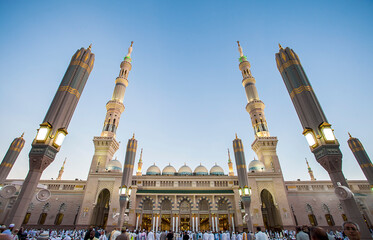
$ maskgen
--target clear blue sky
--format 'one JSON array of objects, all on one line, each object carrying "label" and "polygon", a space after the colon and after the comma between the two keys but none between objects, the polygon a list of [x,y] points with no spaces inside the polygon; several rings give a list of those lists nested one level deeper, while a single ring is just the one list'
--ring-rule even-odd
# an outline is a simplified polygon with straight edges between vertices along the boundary
[{"label": "clear blue sky", "polygon": [[140,148],[144,148],[143,161],[143,174],[154,161],[162,170],[170,161],[177,169],[186,162],[193,170],[200,162],[209,169],[216,163],[227,171],[227,148],[231,149],[235,132],[243,141],[247,164],[256,156],[250,147],[254,137],[249,115],[245,109],[247,102],[238,65],[237,39],[241,42],[244,52],[251,64],[260,98],[266,105],[265,113],[271,135],[279,137],[278,154],[286,180],[309,179],[304,158],[307,157],[317,179],[329,179],[327,173],[315,160],[302,134],[301,126],[274,59],[279,43],[294,50],[298,55],[328,119],[334,129],[343,153],[343,169],[347,179],[365,179],[347,144],[348,132],[360,139],[371,158],[373,151],[373,129],[370,124],[373,117],[372,99],[373,13],[373,1],[357,1],[58,1],[0,1],[0,106],[1,118],[0,159],[4,156],[12,140],[25,132],[26,144],[10,174],[9,178],[24,178],[28,170],[28,155],[36,130],[43,119],[58,86],[75,51],[92,43],[96,61],[68,130],[69,134],[55,160],[43,173],[43,179],[56,178],[65,156],[67,160],[63,179],[86,178],[94,151],[92,138],[100,135],[106,111],[105,104],[111,97],[120,64],[127,51],[130,41],[134,41],[132,69],[124,101],[125,107],[117,133],[117,139],[122,144],[116,155],[123,164],[127,140],[135,133],[139,144],[137,162]]}]

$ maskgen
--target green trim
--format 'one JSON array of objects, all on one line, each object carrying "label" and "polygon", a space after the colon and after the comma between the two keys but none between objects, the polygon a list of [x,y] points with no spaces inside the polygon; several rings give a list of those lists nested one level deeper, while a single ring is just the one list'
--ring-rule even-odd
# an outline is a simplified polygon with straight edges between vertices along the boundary
[{"label": "green trim", "polygon": [[239,58],[239,61],[240,63],[244,61],[247,61],[247,57],[245,56],[243,56]]},{"label": "green trim", "polygon": [[137,193],[141,194],[146,193],[180,193],[189,194],[187,193],[194,194],[232,194],[234,193],[233,190],[137,190]]}]

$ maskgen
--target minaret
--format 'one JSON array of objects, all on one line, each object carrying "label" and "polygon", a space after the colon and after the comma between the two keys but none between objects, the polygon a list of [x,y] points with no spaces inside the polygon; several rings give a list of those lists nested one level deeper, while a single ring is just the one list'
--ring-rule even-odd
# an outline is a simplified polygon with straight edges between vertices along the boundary
[{"label": "minaret", "polygon": [[336,189],[336,193],[346,214],[348,219],[356,223],[360,226],[362,239],[371,239],[370,233],[366,225],[351,191],[349,190],[347,182],[342,171],[342,154],[339,147],[339,142],[335,137],[332,128],[327,119],[308,79],[298,57],[294,51],[288,47],[284,49],[279,45],[280,50],[275,56],[278,69],[282,77],[300,121],[303,128],[303,134],[307,140],[311,150],[317,160],[328,173]]},{"label": "minaret", "polygon": [[138,164],[138,166],[136,174],[137,176],[141,176],[142,174],[142,166],[143,164],[142,159],[143,149],[141,149],[140,158]]},{"label": "minaret", "polygon": [[64,168],[66,161],[66,157],[61,168],[59,171],[59,172],[58,176],[56,180],[61,180],[62,176],[62,175],[64,172]]},{"label": "minaret", "polygon": [[94,137],[93,141],[95,146],[95,153],[92,160],[90,169],[90,173],[99,172],[104,172],[106,168],[107,163],[111,160],[114,154],[119,148],[119,144],[116,139],[116,133],[119,123],[121,115],[125,108],[123,102],[125,91],[128,84],[128,76],[131,69],[131,55],[133,42],[132,41],[127,54],[124,58],[120,65],[120,69],[119,74],[115,81],[115,86],[111,100],[106,104],[107,111],[102,132],[100,137]]},{"label": "minaret", "polygon": [[131,184],[135,159],[137,148],[137,140],[133,137],[135,137],[134,134],[132,138],[128,140],[127,148],[123,170],[123,172],[121,184],[121,192],[119,197],[120,209],[118,222],[118,226],[121,228],[123,224],[123,219],[128,200],[131,194]]},{"label": "minaret", "polygon": [[360,166],[370,185],[371,185],[371,189],[373,189],[373,165],[369,157],[359,139],[355,138],[353,138],[348,132],[350,139],[349,137],[348,144]]},{"label": "minaret", "polygon": [[271,137],[268,128],[264,112],[265,105],[260,99],[255,85],[256,81],[252,75],[250,70],[251,66],[249,62],[247,61],[247,57],[243,55],[242,48],[237,40],[238,45],[238,49],[240,54],[239,63],[240,61],[239,68],[243,75],[242,85],[244,86],[248,103],[247,102],[246,109],[250,116],[255,136],[255,139],[251,146],[253,150],[254,150],[260,161],[264,163],[265,167],[265,171],[272,171],[281,172],[281,168],[276,151],[277,141],[278,143],[277,137]]},{"label": "minaret", "polygon": [[4,184],[4,183],[14,164],[18,156],[23,148],[25,141],[23,138],[24,134],[22,134],[20,138],[15,138],[11,144],[0,166],[0,185]]},{"label": "minaret", "polygon": [[235,157],[237,173],[238,177],[239,187],[242,194],[241,198],[244,205],[245,211],[245,215],[244,219],[247,224],[248,229],[249,231],[253,231],[253,225],[251,219],[250,207],[251,201],[251,194],[250,192],[246,193],[245,194],[244,189],[250,190],[249,185],[248,179],[247,168],[244,154],[243,145],[241,139],[238,138],[236,133],[236,137],[233,141],[233,145]]},{"label": "minaret", "polygon": [[16,201],[12,208],[9,216],[6,221],[6,224],[14,223],[16,228],[20,227],[24,218],[29,205],[32,199],[35,195],[36,188],[43,172],[54,160],[67,133],[67,129],[93,66],[95,57],[91,50],[91,45],[87,49],[81,48],[74,54],[63,78],[51,104],[32,144],[32,148],[29,154],[29,171]]},{"label": "minaret", "polygon": [[229,176],[234,176],[233,165],[232,160],[231,162],[229,147],[228,150],[228,162],[229,172]]},{"label": "minaret", "polygon": [[308,172],[310,176],[311,180],[311,181],[315,181],[316,179],[314,177],[313,172],[310,166],[309,165],[308,160],[307,162],[307,158],[304,159],[306,159],[306,163],[308,168]]}]

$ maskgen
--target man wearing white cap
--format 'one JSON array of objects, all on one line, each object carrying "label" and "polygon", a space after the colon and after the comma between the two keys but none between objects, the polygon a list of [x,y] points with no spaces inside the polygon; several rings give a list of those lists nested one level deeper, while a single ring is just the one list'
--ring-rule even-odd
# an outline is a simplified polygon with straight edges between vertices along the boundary
[{"label": "man wearing white cap", "polygon": [[10,236],[12,235],[13,228],[15,227],[15,224],[11,223],[13,224],[10,224],[8,229],[5,230],[1,233],[6,234]]}]

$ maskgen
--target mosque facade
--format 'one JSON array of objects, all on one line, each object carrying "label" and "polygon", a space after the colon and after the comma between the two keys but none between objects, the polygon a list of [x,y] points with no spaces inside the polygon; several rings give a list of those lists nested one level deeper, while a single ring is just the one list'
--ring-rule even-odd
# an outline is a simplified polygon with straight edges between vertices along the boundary
[{"label": "mosque facade", "polygon": [[[186,165],[178,166],[169,165],[160,167],[154,164],[143,171],[142,149],[136,171],[134,164],[123,164],[113,157],[119,146],[116,136],[121,116],[125,108],[123,103],[125,91],[129,83],[128,78],[132,67],[131,62],[132,43],[127,55],[121,63],[119,74],[115,81],[115,86],[112,97],[106,106],[107,111],[101,135],[93,138],[95,149],[87,180],[62,180],[63,166],[56,180],[40,180],[35,197],[28,207],[23,223],[25,228],[86,228],[92,225],[108,229],[119,227],[119,218],[124,217],[124,226],[130,229],[162,230],[223,231],[247,231],[247,225],[244,218],[245,211],[241,196],[240,176],[234,173],[229,149],[226,168],[218,165],[206,166],[201,164],[195,167]],[[239,45],[240,58],[239,67],[243,77],[242,83],[248,100],[246,109],[250,116],[256,140],[250,145],[258,157],[248,164],[237,165],[237,169],[244,168],[248,171],[245,177],[250,188],[251,203],[249,212],[253,226],[260,226],[269,229],[293,229],[298,225],[311,225],[334,229],[340,227],[347,218],[334,192],[334,187],[331,181],[316,181],[309,165],[310,181],[284,181],[279,158],[276,152],[278,138],[270,135],[264,113],[264,103],[260,100],[250,68],[250,64]],[[373,224],[373,194],[366,180],[355,180],[348,183],[359,205],[360,211],[369,226]],[[6,179],[5,186],[11,186],[0,192],[0,222],[5,222],[18,196],[23,180],[17,179]],[[129,200],[126,207],[124,216],[120,216],[120,188],[124,168],[130,169],[132,176],[128,194]]]}]

